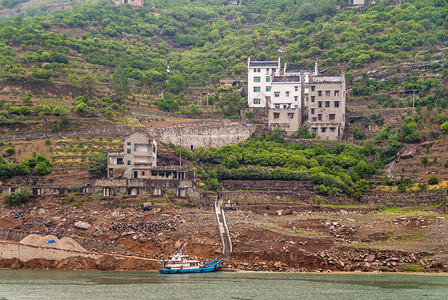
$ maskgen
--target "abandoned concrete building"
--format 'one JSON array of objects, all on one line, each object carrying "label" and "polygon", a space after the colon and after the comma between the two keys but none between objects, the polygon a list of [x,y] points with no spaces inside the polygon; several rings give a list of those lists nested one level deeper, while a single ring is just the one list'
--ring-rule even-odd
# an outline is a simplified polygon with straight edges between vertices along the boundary
[{"label": "abandoned concrete building", "polygon": [[252,61],[248,58],[248,88],[247,103],[250,108],[266,108],[268,112],[268,126],[270,130],[277,127],[284,129],[287,134],[291,135],[297,132],[300,126],[308,125],[317,138],[336,140],[341,140],[345,124],[345,76],[320,76],[316,63],[314,70],[289,70],[286,65],[280,70],[281,61],[256,61]]},{"label": "abandoned concrete building", "polygon": [[108,157],[107,178],[148,178],[151,169],[157,166],[157,144],[155,140],[148,137],[141,133],[136,132],[125,138],[124,143],[124,151],[122,152],[108,153]]},{"label": "abandoned concrete building", "polygon": [[123,152],[108,153],[107,162],[107,175],[108,179],[104,180],[98,180],[95,184],[96,189],[101,188],[103,196],[107,197],[119,194],[136,195],[144,193],[155,196],[159,196],[170,190],[176,195],[182,197],[195,194],[195,175],[193,171],[180,167],[157,167],[157,145],[156,141],[141,133],[137,132],[130,135],[124,139]]}]

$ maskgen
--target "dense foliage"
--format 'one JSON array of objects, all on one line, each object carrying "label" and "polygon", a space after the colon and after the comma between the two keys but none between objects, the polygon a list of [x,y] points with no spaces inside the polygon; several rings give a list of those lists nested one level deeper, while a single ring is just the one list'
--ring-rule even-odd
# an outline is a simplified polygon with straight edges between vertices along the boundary
[{"label": "dense foliage", "polygon": [[[75,88],[91,93],[98,83],[110,82],[117,101],[125,98],[131,91],[148,91],[154,94],[167,93],[157,104],[161,109],[172,111],[183,105],[190,105],[188,96],[193,88],[216,84],[220,78],[245,78],[247,58],[258,59],[277,59],[278,55],[292,67],[311,67],[316,60],[331,73],[340,71],[339,64],[348,69],[364,68],[370,63],[392,65],[411,60],[430,61],[438,49],[445,47],[448,40],[447,2],[438,0],[403,0],[399,6],[395,1],[380,1],[363,9],[346,9],[347,1],[308,0],[304,1],[289,0],[273,1],[260,0],[244,1],[240,7],[225,7],[225,0],[215,1],[208,0],[194,1],[179,0],[161,1],[147,0],[141,9],[126,5],[115,6],[111,1],[73,3],[73,10],[60,10],[43,17],[27,18],[20,17],[0,23],[0,80],[8,82],[24,82],[34,84],[65,80]],[[430,78],[421,78],[409,75],[402,83],[394,79],[383,81],[368,78],[367,73],[360,82],[354,82],[353,95],[377,96],[380,104],[386,106],[404,105],[390,98],[387,91],[400,89],[426,91],[440,86],[442,78],[446,76],[446,60],[439,60],[428,65],[437,74]],[[116,84],[117,73],[124,82],[129,77],[132,81],[129,86]],[[3,2],[4,7],[14,6],[16,2]],[[351,84],[354,76],[348,74],[347,81]],[[336,4],[342,5],[343,10],[336,10]],[[36,9],[27,13],[36,16]],[[188,97],[177,97],[185,92]],[[227,115],[236,116],[231,110]]]},{"label": "dense foliage", "polygon": [[349,146],[344,143],[336,144],[332,147],[326,148],[319,144],[312,148],[308,148],[304,145],[288,144],[277,132],[267,136],[263,135],[254,137],[235,145],[224,146],[218,149],[214,148],[209,150],[199,149],[195,152],[183,150],[182,155],[203,164],[208,172],[209,179],[214,178],[221,180],[229,179],[244,180],[288,180],[311,181],[315,186],[316,190],[325,194],[332,194],[342,192],[360,194],[369,187],[368,179],[381,171],[388,158],[393,157],[399,148],[392,148],[387,143],[376,146],[366,143],[356,146]]},{"label": "dense foliage", "polygon": [[15,176],[42,175],[45,175],[51,172],[51,165],[50,161],[46,158],[44,154],[39,154],[34,157],[31,157],[19,163],[7,162],[4,158],[0,157],[0,178],[9,178]]}]

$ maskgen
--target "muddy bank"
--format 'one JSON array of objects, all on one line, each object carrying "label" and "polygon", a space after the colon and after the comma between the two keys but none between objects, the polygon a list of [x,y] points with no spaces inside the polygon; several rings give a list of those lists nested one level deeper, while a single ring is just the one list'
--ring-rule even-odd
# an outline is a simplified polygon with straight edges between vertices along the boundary
[{"label": "muddy bank", "polygon": [[[345,207],[317,207],[302,203],[273,203],[269,205],[241,205],[232,210],[225,210],[234,250],[230,260],[223,263],[227,270],[293,272],[362,271],[407,272],[447,272],[448,254],[443,251],[448,248],[448,220],[434,207],[418,211],[383,211],[367,206]],[[3,259],[0,263],[0,268],[13,268],[71,270],[158,270],[160,261],[180,248],[192,257],[205,262],[221,256],[222,247],[216,224],[216,217],[213,211],[184,207],[172,202],[155,203],[150,210],[143,210],[140,204],[148,199],[129,199],[119,205],[97,201],[79,203],[76,199],[55,199],[49,198],[29,206],[11,209],[0,206],[0,238],[17,242],[32,233],[43,236],[51,234],[59,238],[70,237],[89,252],[99,254],[102,258],[73,257],[58,261],[43,259],[24,261],[16,259]]]}]

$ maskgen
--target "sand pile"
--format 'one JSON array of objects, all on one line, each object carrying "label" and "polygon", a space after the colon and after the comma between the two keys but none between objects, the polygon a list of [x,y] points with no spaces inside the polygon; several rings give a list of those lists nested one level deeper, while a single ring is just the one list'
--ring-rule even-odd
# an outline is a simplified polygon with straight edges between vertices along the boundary
[{"label": "sand pile", "polygon": [[[59,240],[57,237],[52,235],[40,236],[36,234],[31,234],[26,237],[20,241],[20,243],[33,246],[44,247],[54,248],[73,251],[80,251],[85,252],[86,250],[78,243],[71,238],[65,237]],[[50,243],[47,242],[53,240],[56,242]]]}]

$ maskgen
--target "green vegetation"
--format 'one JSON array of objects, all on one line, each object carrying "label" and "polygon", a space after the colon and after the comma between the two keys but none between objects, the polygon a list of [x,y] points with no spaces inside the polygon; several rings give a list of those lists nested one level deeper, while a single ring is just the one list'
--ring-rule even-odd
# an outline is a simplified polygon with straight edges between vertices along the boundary
[{"label": "green vegetation", "polygon": [[107,175],[107,157],[106,155],[102,153],[97,153],[99,154],[93,154],[88,157],[88,171],[90,174],[100,178]]},{"label": "green vegetation", "polygon": [[51,165],[50,161],[46,158],[44,154],[40,154],[33,157],[31,157],[19,163],[9,163],[4,159],[0,157],[0,178],[9,178],[15,176],[42,175],[45,175],[51,172]]},{"label": "green vegetation", "polygon": [[[99,84],[109,83],[114,95],[113,101],[119,105],[133,93],[145,92],[158,98],[161,109],[175,111],[181,107],[190,105],[193,88],[214,85],[222,78],[244,78],[247,57],[260,60],[276,60],[281,49],[281,57],[291,68],[312,66],[315,60],[331,74],[337,65],[345,65],[348,70],[363,68],[372,63],[388,66],[415,60],[428,62],[427,68],[434,71],[434,75],[425,78],[412,75],[406,76],[403,82],[392,79],[384,81],[371,78],[364,72],[361,80],[355,82],[353,73],[347,72],[347,82],[353,85],[353,96],[372,96],[384,107],[413,106],[447,106],[448,100],[443,94],[400,102],[389,96],[388,91],[421,92],[438,91],[446,74],[446,60],[430,61],[437,50],[445,46],[448,39],[446,13],[448,5],[445,1],[427,0],[404,0],[399,7],[386,0],[360,10],[346,9],[347,2],[342,0],[326,1],[322,0],[308,1],[285,0],[268,2],[263,0],[245,1],[241,7],[230,8],[207,0],[191,1],[178,0],[168,1],[147,0],[141,9],[126,5],[115,6],[113,2],[100,0],[93,2],[72,3],[74,9],[56,11],[44,16],[46,10],[38,7],[28,8],[17,18],[0,22],[0,80],[7,83],[47,84],[53,82],[65,82],[82,93],[99,97]],[[228,99],[222,99],[222,109],[227,117],[237,117],[238,99],[231,98],[231,104],[225,103]],[[2,0],[2,7],[14,7],[25,0]],[[29,96],[23,102],[31,107]],[[344,9],[337,11],[336,4]],[[225,97],[222,92],[217,98]],[[83,112],[83,104],[78,111]]]},{"label": "green vegetation", "polygon": [[349,146],[343,143],[327,148],[319,144],[312,148],[295,144],[287,145],[285,139],[275,132],[267,136],[263,135],[253,137],[236,145],[228,145],[217,149],[213,148],[209,150],[198,149],[195,153],[182,149],[182,156],[194,161],[202,163],[207,171],[205,175],[207,180],[214,179],[223,180],[227,179],[246,180],[288,180],[311,181],[317,191],[323,194],[352,193],[359,195],[368,189],[370,184],[368,179],[381,171],[383,166],[387,161],[379,159],[385,156],[383,147],[365,143],[359,146]]},{"label": "green vegetation", "polygon": [[4,201],[5,205],[8,207],[18,206],[24,204],[28,202],[30,198],[29,197],[31,193],[28,189],[22,189],[18,192],[12,193],[9,195],[5,196]]}]

